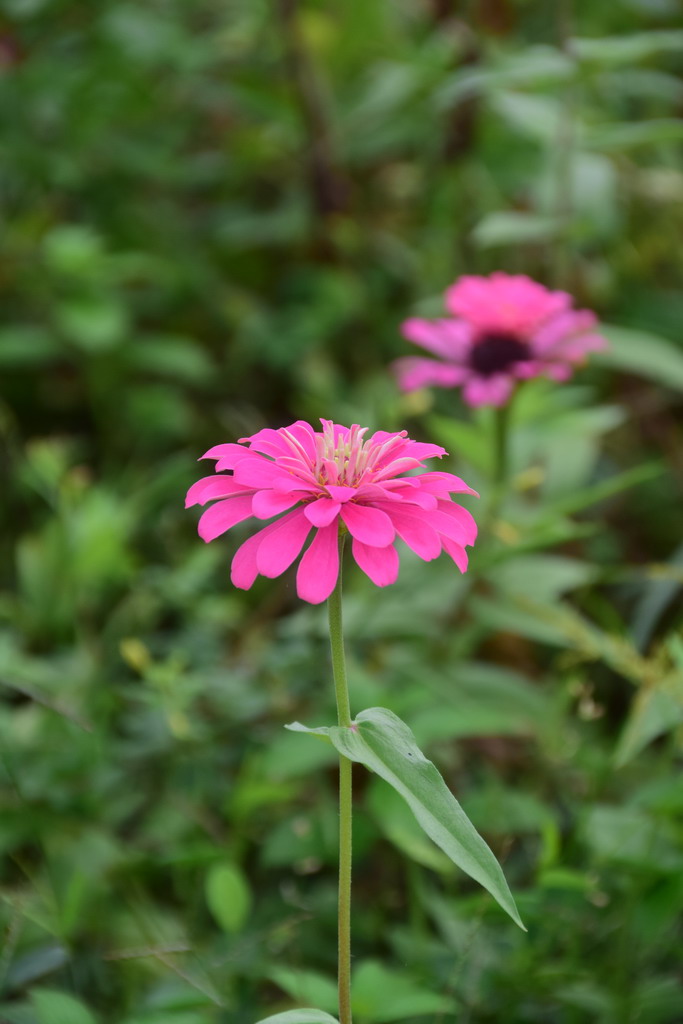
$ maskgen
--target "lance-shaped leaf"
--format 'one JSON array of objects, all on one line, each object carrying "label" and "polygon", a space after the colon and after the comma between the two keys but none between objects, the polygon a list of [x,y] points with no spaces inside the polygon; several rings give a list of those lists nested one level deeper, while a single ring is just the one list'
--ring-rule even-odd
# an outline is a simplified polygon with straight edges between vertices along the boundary
[{"label": "lance-shaped leaf", "polygon": [[[645,748],[653,739],[683,723],[683,694],[676,695],[674,687],[669,685],[669,691],[661,684],[657,687],[647,687],[640,690],[634,700],[629,717],[620,738],[615,754],[615,763],[617,767],[622,767]],[[661,683],[676,682],[676,675],[664,679]]]},{"label": "lance-shaped leaf", "polygon": [[[447,786],[433,763],[420,751],[408,726],[391,711],[381,708],[371,708],[359,714],[352,728],[331,727],[309,731],[329,736],[336,749],[350,760],[361,763],[384,779],[405,799],[425,832],[449,857],[454,863],[488,890],[500,905],[520,927],[524,928],[501,868],[491,850],[478,833]],[[308,731],[298,723],[293,723],[295,731]]]},{"label": "lance-shaped leaf", "polygon": [[339,1024],[338,1020],[327,1013],[320,1010],[309,1008],[298,1009],[287,1011],[273,1015],[258,1021],[257,1024]]}]

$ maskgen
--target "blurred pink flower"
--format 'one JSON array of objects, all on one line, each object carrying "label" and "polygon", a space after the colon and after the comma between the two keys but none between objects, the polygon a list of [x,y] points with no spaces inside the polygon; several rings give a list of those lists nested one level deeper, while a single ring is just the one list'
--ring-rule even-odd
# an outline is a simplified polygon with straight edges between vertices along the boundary
[{"label": "blurred pink flower", "polygon": [[488,277],[464,276],[446,291],[446,306],[450,317],[432,321],[414,318],[403,322],[402,332],[406,338],[435,355],[440,361],[419,357],[408,357],[397,360],[394,366],[400,387],[407,392],[429,385],[448,388],[462,386],[464,400],[471,406],[488,405],[501,406],[508,401],[518,381],[541,375],[560,381],[570,378],[575,365],[584,361],[588,353],[606,347],[606,341],[596,330],[597,319],[591,311],[572,309],[572,297],[564,292],[551,291],[526,276],[495,272]]},{"label": "blurred pink flower", "polygon": [[211,448],[203,457],[216,459],[216,474],[197,481],[188,491],[185,507],[215,501],[199,518],[199,534],[207,543],[250,516],[262,521],[280,516],[241,545],[233,558],[231,577],[236,587],[249,590],[258,575],[278,577],[296,560],[312,530],[314,535],[296,571],[298,597],[315,604],[324,601],[335,587],[339,572],[338,539],[341,527],[351,535],[353,558],[378,587],[396,582],[400,562],[394,543],[398,536],[424,560],[432,560],[444,550],[463,573],[467,567],[465,546],[473,544],[478,530],[471,514],[452,500],[451,493],[477,494],[458,477],[445,471],[406,475],[422,467],[425,459],[446,454],[443,448],[433,444],[415,442],[402,433],[377,432],[365,440],[366,429],[354,424],[350,429],[322,419],[322,432],[301,420],[286,428],[264,429],[249,438]]}]

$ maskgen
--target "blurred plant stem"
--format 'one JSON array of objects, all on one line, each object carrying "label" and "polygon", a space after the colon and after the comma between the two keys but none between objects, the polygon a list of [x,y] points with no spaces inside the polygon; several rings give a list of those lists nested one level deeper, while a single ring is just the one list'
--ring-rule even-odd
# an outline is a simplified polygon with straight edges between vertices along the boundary
[{"label": "blurred plant stem", "polygon": [[[565,87],[558,122],[555,155],[556,162],[554,211],[558,226],[553,246],[552,263],[552,282],[554,287],[572,289],[571,282],[573,259],[571,231],[574,202],[574,189],[573,170],[576,140],[576,86],[573,77]],[[574,63],[574,56],[572,44],[573,22],[573,0],[558,0],[555,9],[556,13],[558,45],[563,54]]]},{"label": "blurred plant stem", "polygon": [[499,498],[506,485],[509,473],[509,434],[511,398],[507,403],[494,409],[494,448],[493,471],[494,487]]},{"label": "blurred plant stem", "polygon": [[332,117],[322,81],[309,53],[300,29],[298,0],[276,0],[282,29],[288,71],[298,102],[307,133],[306,156],[310,192],[320,256],[330,258],[336,254],[325,229],[327,218],[346,210],[348,206],[348,186],[336,159],[332,127]]},{"label": "blurred plant stem", "polygon": [[[351,1024],[351,881],[352,859],[352,762],[340,755],[339,794],[339,814],[340,818],[339,849],[338,938],[338,971],[339,1017],[340,1024]],[[344,536],[339,539],[339,574],[335,588],[328,600],[328,612],[333,673],[339,727],[348,729],[352,725],[345,661],[342,621],[342,560],[344,545]]]},{"label": "blurred plant stem", "polygon": [[515,393],[514,391],[507,402],[499,407],[493,407],[490,425],[490,432],[492,452],[491,465],[491,493],[481,523],[481,530],[488,535],[492,530],[508,490],[510,474],[510,442],[512,409]]}]

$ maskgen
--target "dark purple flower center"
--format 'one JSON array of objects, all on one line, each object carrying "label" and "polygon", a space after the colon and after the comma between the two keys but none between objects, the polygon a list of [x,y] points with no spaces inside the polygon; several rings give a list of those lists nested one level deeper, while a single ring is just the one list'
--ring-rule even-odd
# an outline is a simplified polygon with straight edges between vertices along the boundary
[{"label": "dark purple flower center", "polygon": [[480,337],[472,347],[470,355],[470,366],[479,375],[483,377],[490,377],[499,373],[503,373],[516,363],[531,358],[531,349],[529,344],[510,334],[491,332]]}]

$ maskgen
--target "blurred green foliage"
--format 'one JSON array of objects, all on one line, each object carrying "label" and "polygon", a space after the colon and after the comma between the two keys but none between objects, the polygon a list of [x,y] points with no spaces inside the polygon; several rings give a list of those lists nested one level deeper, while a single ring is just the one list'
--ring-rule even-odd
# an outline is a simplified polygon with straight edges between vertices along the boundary
[{"label": "blurred green foliage", "polygon": [[[333,721],[323,612],[297,603],[289,580],[261,581],[247,594],[230,589],[227,567],[236,539],[203,547],[181,502],[202,450],[269,425],[322,416],[433,438],[451,452],[454,468],[481,491],[482,536],[467,576],[405,556],[398,584],[382,593],[349,572],[346,609],[353,708],[381,704],[405,716],[504,865],[530,934],[524,935],[444,860],[381,781],[357,773],[355,947],[357,1024],[392,1022],[670,1024],[683,1018],[678,973],[683,946],[683,800],[680,782],[683,687],[681,500],[683,140],[682,24],[676,0],[607,2],[307,0],[4,1],[0,8],[0,115],[3,122],[0,377],[3,493],[0,548],[1,993],[2,1024],[242,1024],[300,1001],[334,1011],[336,819],[334,753],[321,742],[281,730],[293,718],[315,725]],[[442,290],[459,274],[498,267],[567,288],[608,322],[612,348],[568,385],[529,384],[513,407],[512,489],[491,523],[485,520],[491,485],[492,417],[464,410],[454,394],[398,396],[386,366],[406,349],[397,329],[405,315],[437,313]]]}]

